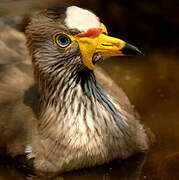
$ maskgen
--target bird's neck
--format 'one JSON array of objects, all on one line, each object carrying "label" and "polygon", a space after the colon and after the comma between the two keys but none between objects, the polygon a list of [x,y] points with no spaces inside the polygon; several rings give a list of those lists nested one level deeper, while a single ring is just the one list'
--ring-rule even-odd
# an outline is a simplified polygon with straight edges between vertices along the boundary
[{"label": "bird's neck", "polygon": [[74,168],[76,167],[76,162],[80,166],[84,159],[88,165],[93,165],[95,159],[99,160],[102,163],[120,156],[125,157],[129,156],[133,150],[134,145],[132,140],[133,136],[136,132],[132,132],[134,128],[129,128],[131,124],[127,120],[125,111],[121,107],[116,105],[111,98],[107,96],[97,81],[93,72],[88,70],[84,70],[77,73],[72,73],[73,71],[64,73],[59,76],[57,75],[48,82],[45,83],[43,88],[40,88],[41,92],[40,91],[41,96],[40,109],[35,133],[32,134],[39,134],[33,138],[31,144],[33,152],[36,152],[39,157],[42,153],[51,162],[57,161],[59,157],[59,167],[61,167],[61,163],[67,164],[75,159]]},{"label": "bird's neck", "polygon": [[96,121],[103,121],[98,123],[106,124],[108,120],[115,120],[118,125],[122,127],[124,125],[123,121],[118,112],[116,108],[109,98],[105,93],[97,81],[93,72],[85,69],[77,73],[67,72],[60,76],[57,76],[49,81],[45,81],[45,83],[40,92],[41,96],[40,110],[39,119],[40,128],[45,134],[53,126],[59,127],[64,129],[64,125],[67,127],[74,124],[84,126],[84,130],[93,124],[95,120]]}]

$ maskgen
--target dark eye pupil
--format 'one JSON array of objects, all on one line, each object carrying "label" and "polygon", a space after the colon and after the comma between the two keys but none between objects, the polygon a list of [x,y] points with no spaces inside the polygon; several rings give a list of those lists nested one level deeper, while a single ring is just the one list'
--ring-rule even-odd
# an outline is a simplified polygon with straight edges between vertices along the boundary
[{"label": "dark eye pupil", "polygon": [[62,44],[66,44],[68,41],[67,37],[63,36],[61,36],[60,38],[59,36],[59,40]]},{"label": "dark eye pupil", "polygon": [[57,35],[56,39],[57,43],[60,47],[67,47],[71,42],[71,41],[68,36],[67,36],[63,34],[64,35]]}]

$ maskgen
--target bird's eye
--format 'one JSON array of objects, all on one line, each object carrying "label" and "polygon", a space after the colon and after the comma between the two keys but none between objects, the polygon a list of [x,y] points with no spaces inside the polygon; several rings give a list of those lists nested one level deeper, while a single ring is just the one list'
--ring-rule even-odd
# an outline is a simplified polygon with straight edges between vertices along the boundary
[{"label": "bird's eye", "polygon": [[64,48],[68,47],[71,43],[71,40],[67,35],[63,34],[57,34],[55,37],[55,39],[56,43],[59,47]]}]

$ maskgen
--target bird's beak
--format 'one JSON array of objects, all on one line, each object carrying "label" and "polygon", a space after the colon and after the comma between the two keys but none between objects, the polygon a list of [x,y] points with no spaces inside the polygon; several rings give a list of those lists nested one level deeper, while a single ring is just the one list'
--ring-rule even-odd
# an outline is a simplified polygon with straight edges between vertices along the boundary
[{"label": "bird's beak", "polygon": [[139,49],[132,45],[127,43],[122,40],[112,37],[109,36],[104,34],[100,34],[98,38],[98,43],[96,48],[96,52],[98,52],[102,54],[104,56],[120,56],[135,55],[139,56],[143,54],[142,53]]},{"label": "bird's beak", "polygon": [[88,67],[88,68],[92,70],[95,69],[95,66],[92,61],[92,58],[95,53],[100,53],[104,56],[120,56],[135,55],[139,55],[137,56],[143,55],[141,51],[137,48],[134,46],[127,43],[122,40],[112,37],[108,36],[107,33],[106,27],[102,24],[102,31],[104,33],[101,33],[95,38],[82,37],[77,39],[78,40],[81,52],[84,65]]}]

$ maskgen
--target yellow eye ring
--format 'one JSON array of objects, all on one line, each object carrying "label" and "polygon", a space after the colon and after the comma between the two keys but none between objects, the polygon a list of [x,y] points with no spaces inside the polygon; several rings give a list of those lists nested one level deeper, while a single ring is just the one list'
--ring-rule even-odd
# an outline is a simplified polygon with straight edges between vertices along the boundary
[{"label": "yellow eye ring", "polygon": [[53,39],[54,43],[58,48],[65,49],[71,46],[73,42],[69,35],[65,33],[61,32],[58,32],[53,35]]}]

